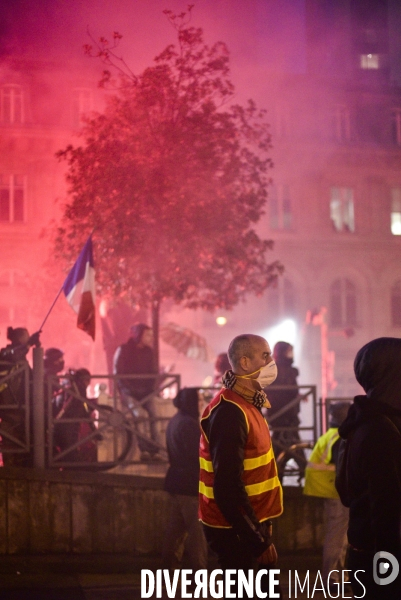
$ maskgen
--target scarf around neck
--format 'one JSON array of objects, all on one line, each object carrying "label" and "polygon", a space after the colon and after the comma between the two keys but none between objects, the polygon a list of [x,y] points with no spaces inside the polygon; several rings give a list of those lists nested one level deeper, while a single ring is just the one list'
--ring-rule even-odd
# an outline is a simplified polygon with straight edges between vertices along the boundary
[{"label": "scarf around neck", "polygon": [[[259,408],[263,407],[268,408],[272,407],[265,393],[258,382],[255,380],[237,377],[232,370],[227,370],[221,379],[224,387],[233,391],[250,403]],[[255,383],[258,388],[255,391]]]}]

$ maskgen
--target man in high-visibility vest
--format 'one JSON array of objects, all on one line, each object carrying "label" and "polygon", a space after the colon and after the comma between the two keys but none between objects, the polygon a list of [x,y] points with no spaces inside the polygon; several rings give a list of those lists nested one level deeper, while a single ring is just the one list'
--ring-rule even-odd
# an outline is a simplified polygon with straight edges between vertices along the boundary
[{"label": "man in high-visibility vest", "polygon": [[346,418],[350,406],[349,402],[339,402],[330,404],[329,411],[329,429],[317,441],[310,457],[305,473],[305,481],[304,494],[324,498],[324,518],[325,530],[323,552],[322,577],[329,590],[332,585],[335,592],[341,577],[339,571],[344,568],[344,564],[347,546],[347,531],[349,515],[349,509],[343,506],[335,488],[336,460],[340,442],[338,428]]},{"label": "man in high-visibility vest", "polygon": [[201,419],[199,513],[209,545],[217,554],[220,566],[224,569],[257,569],[258,565],[273,565],[278,558],[271,537],[271,518],[279,516],[283,511],[281,486],[278,478],[269,429],[261,411],[262,406],[270,407],[263,388],[273,382],[277,374],[277,369],[271,354],[270,346],[263,337],[251,334],[236,336],[230,344],[228,354],[232,370],[227,371],[223,378],[223,387],[205,409]]}]

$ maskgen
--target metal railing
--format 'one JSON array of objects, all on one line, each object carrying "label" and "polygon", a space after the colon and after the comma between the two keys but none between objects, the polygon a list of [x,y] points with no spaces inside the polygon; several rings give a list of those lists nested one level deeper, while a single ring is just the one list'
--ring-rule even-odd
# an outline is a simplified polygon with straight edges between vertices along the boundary
[{"label": "metal railing", "polygon": [[4,361],[0,361],[0,425],[1,451],[3,454],[3,464],[14,464],[17,455],[25,454],[29,453],[31,445],[31,424],[30,395],[30,370],[27,362],[12,363]]},{"label": "metal railing", "polygon": [[[180,376],[176,374],[144,375],[91,375],[91,382],[106,383],[113,393],[100,395],[100,399],[87,397],[74,386],[74,373],[47,378],[44,385],[42,348],[34,348],[34,363],[32,375],[32,386],[30,386],[30,370],[27,364],[17,366],[6,363],[0,373],[0,434],[2,439],[0,449],[4,457],[13,453],[30,453],[34,466],[41,468],[109,469],[119,465],[128,465],[141,462],[137,446],[151,445],[161,461],[167,462],[165,435],[167,424],[174,413],[172,399],[180,389]],[[302,442],[314,443],[322,430],[322,407],[316,397],[316,386],[312,385],[274,386],[275,391],[294,391],[297,397],[274,414],[266,416],[273,434],[276,456],[288,447],[277,447],[278,434],[293,431],[302,436]],[[302,400],[310,404],[310,421],[295,427],[278,426],[274,422]],[[123,389],[135,389],[135,380],[154,380],[154,391],[137,401],[131,394],[124,394]],[[4,392],[18,376],[23,380],[24,400],[5,402],[8,396]],[[6,414],[12,415],[17,409],[19,418],[19,429],[14,433],[7,424],[11,420]],[[221,387],[213,386],[207,388],[199,387],[208,401]],[[65,402],[75,403],[76,413],[66,410]],[[156,411],[150,412],[149,405],[152,401],[156,406]]]},{"label": "metal railing", "polygon": [[[309,441],[316,442],[321,426],[320,416],[318,408],[316,385],[300,385],[296,386],[290,385],[278,385],[271,388],[276,392],[285,392],[290,391],[294,392],[295,397],[283,407],[276,411],[268,413],[268,422],[271,429],[276,432],[292,431],[303,432],[309,432]],[[297,406],[300,402],[311,403],[311,422],[295,426],[282,426],[274,424],[280,418]],[[266,394],[269,398],[269,387]]]},{"label": "metal railing", "polygon": [[[48,428],[47,463],[49,467],[104,469],[109,469],[119,465],[135,464],[142,461],[135,453],[136,446],[147,445],[159,461],[167,461],[167,453],[164,438],[166,426],[171,416],[162,415],[158,409],[166,402],[172,404],[168,399],[177,394],[180,387],[180,376],[176,374],[162,374],[157,376],[151,375],[92,375],[92,381],[108,381],[113,394],[108,396],[108,404],[99,403],[96,398],[89,398],[82,396],[73,384],[74,375],[49,378],[46,387],[47,418]],[[122,393],[119,389],[123,380],[126,387],[135,386],[135,381],[154,380],[155,389],[140,400]],[[58,396],[64,395],[67,402],[71,399],[77,409],[75,415],[67,410],[62,414],[53,407]],[[155,414],[147,415],[146,410],[151,402],[156,405]],[[163,395],[168,391],[168,398],[163,401]],[[151,434],[157,430],[157,439]],[[58,385],[63,380],[63,385]]]},{"label": "metal railing", "polygon": [[[48,377],[44,384],[43,363],[43,348],[33,348],[33,371],[27,363],[0,363],[0,451],[5,466],[10,465],[59,468],[108,469],[120,464],[131,464],[138,461],[133,454],[132,450],[138,440],[153,445],[161,460],[168,461],[164,440],[164,433],[170,416],[162,412],[147,419],[145,410],[150,401],[155,400],[163,409],[172,403],[169,397],[175,396],[180,387],[180,375],[174,374],[121,376],[101,375],[91,375],[91,381],[108,381],[113,393],[108,399],[108,404],[100,404],[96,398],[88,398],[72,384],[73,374],[60,377]],[[132,405],[124,404],[118,389],[122,380],[147,379],[155,380],[153,391],[139,401],[132,400]],[[63,406],[55,407],[55,398],[60,395],[74,403],[77,412],[65,410],[61,413]],[[158,442],[152,439],[149,431],[153,425],[161,435]],[[11,456],[21,454],[21,462],[13,461]]]}]

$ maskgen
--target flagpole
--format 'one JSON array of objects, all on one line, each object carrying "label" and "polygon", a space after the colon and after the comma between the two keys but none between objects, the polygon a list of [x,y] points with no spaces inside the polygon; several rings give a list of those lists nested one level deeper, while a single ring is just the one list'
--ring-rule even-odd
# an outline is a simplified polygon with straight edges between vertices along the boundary
[{"label": "flagpole", "polygon": [[47,313],[39,330],[39,332],[42,332],[43,327],[49,316],[57,301],[63,290],[64,284],[64,282],[57,294]]}]

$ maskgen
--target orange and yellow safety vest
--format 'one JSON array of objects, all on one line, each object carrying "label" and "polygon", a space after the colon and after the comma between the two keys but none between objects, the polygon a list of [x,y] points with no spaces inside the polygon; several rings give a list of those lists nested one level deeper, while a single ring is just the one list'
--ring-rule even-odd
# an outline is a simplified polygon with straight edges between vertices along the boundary
[{"label": "orange and yellow safety vest", "polygon": [[214,498],[214,473],[209,446],[209,441],[202,426],[221,402],[230,402],[236,405],[243,412],[247,427],[247,438],[244,450],[244,458],[242,480],[251,505],[260,523],[270,518],[279,516],[283,511],[282,490],[277,471],[268,425],[259,410],[236,393],[224,388],[207,406],[201,418],[200,469],[199,496],[200,496],[199,517],[204,524],[214,527],[227,528],[231,527],[221,512]]}]

